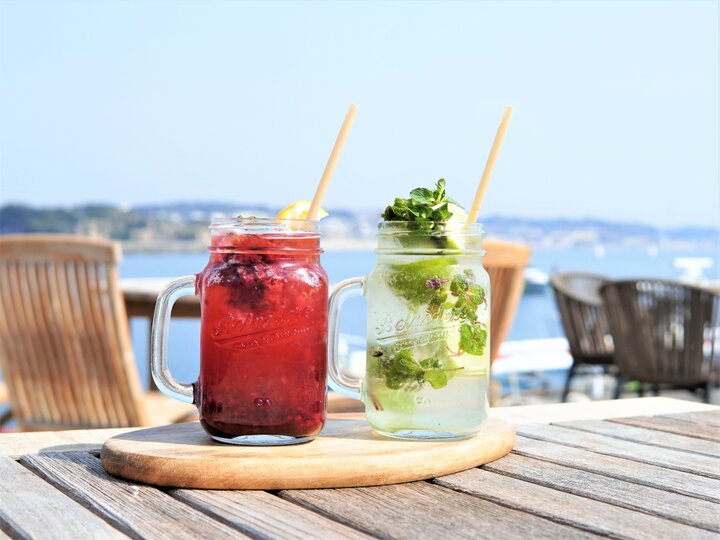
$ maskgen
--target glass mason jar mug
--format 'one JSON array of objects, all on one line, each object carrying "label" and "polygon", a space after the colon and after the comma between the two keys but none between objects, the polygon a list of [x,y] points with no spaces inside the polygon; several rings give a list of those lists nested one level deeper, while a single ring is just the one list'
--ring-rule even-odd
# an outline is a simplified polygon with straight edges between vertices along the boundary
[{"label": "glass mason jar mug", "polygon": [[[482,264],[482,226],[478,224],[450,223],[384,222],[379,225],[376,266],[367,278],[353,278],[339,283],[330,294],[329,364],[330,386],[336,391],[364,402],[368,421],[379,434],[402,439],[454,439],[470,437],[478,432],[487,415],[489,370],[490,302],[489,277]],[[338,355],[339,322],[341,307],[347,297],[366,294],[368,305],[366,369],[364,379],[353,378],[340,370]]]},{"label": "glass mason jar mug", "polygon": [[[209,261],[201,274],[176,279],[162,291],[157,301],[152,330],[151,362],[153,379],[161,391],[170,397],[198,405],[201,426],[216,441],[239,444],[293,444],[312,440],[324,425],[326,405],[327,295],[327,277],[321,265],[317,221],[238,218],[213,220]],[[198,381],[191,385],[177,382],[168,371],[167,347],[171,307],[178,298],[194,292],[201,301],[200,369]]]}]

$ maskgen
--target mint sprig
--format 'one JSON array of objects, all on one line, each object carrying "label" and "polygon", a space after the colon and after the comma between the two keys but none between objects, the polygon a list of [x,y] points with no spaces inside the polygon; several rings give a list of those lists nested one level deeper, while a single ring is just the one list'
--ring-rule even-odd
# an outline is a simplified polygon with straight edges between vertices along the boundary
[{"label": "mint sprig", "polygon": [[468,353],[474,355],[482,355],[484,351],[487,339],[487,331],[475,322],[469,322],[461,325],[459,333],[460,333],[459,348]]},{"label": "mint sprig", "polygon": [[[449,282],[449,285],[445,285],[446,281],[433,290],[433,294],[427,303],[427,313],[434,317],[442,317],[446,311],[450,310],[454,320],[461,322],[458,350],[474,355],[483,355],[487,341],[487,330],[477,321],[477,309],[486,301],[486,294],[484,289],[476,283],[476,276],[472,270],[466,269],[461,273],[455,274]],[[454,303],[450,300],[451,296],[455,297]]]},{"label": "mint sprig", "polygon": [[446,223],[453,215],[449,208],[449,204],[460,205],[445,193],[445,179],[439,179],[434,190],[420,187],[412,190],[408,199],[396,198],[392,205],[387,206],[381,217],[386,221],[400,221],[424,223],[430,231],[435,228],[436,223]]},{"label": "mint sprig", "polygon": [[387,358],[378,357],[377,375],[383,378],[386,387],[393,390],[404,388],[410,390],[419,388],[426,382],[434,389],[444,388],[448,382],[448,372],[455,371],[464,368],[443,368],[440,359],[432,357],[418,362],[410,349],[404,349]]}]

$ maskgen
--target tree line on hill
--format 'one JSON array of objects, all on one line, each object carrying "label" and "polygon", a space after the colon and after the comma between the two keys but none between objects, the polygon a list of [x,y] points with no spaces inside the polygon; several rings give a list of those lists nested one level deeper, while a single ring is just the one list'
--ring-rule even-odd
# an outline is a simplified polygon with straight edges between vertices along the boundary
[{"label": "tree line on hill", "polygon": [[[206,235],[208,225],[213,215],[246,215],[273,216],[278,209],[258,204],[242,204],[227,202],[180,202],[163,204],[138,206],[127,210],[110,204],[90,204],[69,208],[38,208],[20,204],[9,204],[0,207],[0,234],[27,233],[62,233],[106,236],[120,241],[146,242],[159,239],[196,240]],[[633,237],[651,243],[663,240],[686,241],[696,244],[717,245],[719,235],[716,227],[678,227],[671,229],[662,229],[644,224],[607,222],[594,219],[548,219],[490,216],[482,220],[488,235],[537,243],[550,236],[566,237],[577,231],[594,231],[593,242],[616,242]],[[359,233],[361,229],[371,236],[379,216],[377,212],[333,209],[330,221],[345,223],[343,235],[349,230]]]},{"label": "tree line on hill", "polygon": [[132,211],[124,211],[110,205],[87,205],[70,209],[58,208],[35,208],[23,205],[10,204],[0,208],[0,234],[27,233],[65,233],[70,234],[79,233],[87,229],[87,224],[93,222],[102,224],[103,230],[108,232],[111,237],[120,240],[129,239],[133,229],[141,229],[148,226],[151,218]]}]

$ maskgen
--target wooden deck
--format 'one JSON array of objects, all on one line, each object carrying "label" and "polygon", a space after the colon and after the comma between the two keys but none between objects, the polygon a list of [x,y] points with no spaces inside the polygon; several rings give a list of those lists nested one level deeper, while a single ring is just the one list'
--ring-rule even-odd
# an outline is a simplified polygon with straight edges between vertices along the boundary
[{"label": "wooden deck", "polygon": [[511,455],[482,467],[427,481],[379,487],[280,491],[211,491],[156,488],[115,479],[104,472],[96,455],[104,439],[128,429],[0,435],[0,530],[11,537],[28,538],[244,538],[588,538],[601,536],[623,538],[720,538],[720,408],[664,398],[647,398],[602,402],[494,409],[493,416],[514,422],[519,436]]}]

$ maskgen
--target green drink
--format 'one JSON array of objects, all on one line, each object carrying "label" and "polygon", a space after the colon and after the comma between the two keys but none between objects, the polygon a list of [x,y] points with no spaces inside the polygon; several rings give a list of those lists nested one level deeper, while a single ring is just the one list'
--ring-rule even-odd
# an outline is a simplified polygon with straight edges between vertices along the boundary
[{"label": "green drink", "polygon": [[[476,433],[487,414],[487,397],[489,366],[489,278],[482,265],[482,227],[476,224],[466,225],[462,222],[429,220],[413,221],[394,219],[380,223],[378,233],[377,264],[367,279],[351,280],[339,285],[331,296],[331,344],[337,330],[335,321],[344,291],[362,290],[368,298],[368,319],[366,376],[362,382],[349,380],[331,364],[331,383],[338,391],[364,400],[368,420],[375,430],[386,436],[414,439],[448,439],[468,437]],[[438,217],[451,218],[444,196],[444,185],[440,183],[430,199],[427,207],[445,207]]]}]

